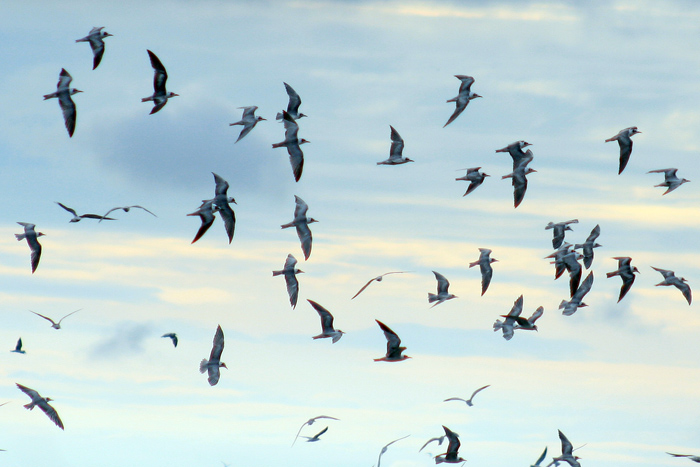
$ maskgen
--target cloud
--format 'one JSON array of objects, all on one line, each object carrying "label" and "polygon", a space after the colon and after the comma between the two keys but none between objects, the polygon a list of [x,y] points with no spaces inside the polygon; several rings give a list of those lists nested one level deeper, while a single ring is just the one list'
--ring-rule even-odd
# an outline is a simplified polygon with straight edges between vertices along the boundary
[{"label": "cloud", "polygon": [[103,339],[92,347],[90,351],[90,357],[98,359],[112,359],[141,354],[145,352],[144,341],[153,335],[154,328],[151,323],[124,322],[117,324],[112,331],[111,335],[103,337]]}]

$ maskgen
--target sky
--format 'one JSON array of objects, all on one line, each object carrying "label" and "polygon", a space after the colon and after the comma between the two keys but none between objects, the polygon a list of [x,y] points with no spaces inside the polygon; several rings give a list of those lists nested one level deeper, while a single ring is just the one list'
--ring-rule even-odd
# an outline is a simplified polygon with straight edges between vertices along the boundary
[{"label": "sky", "polygon": [[[5,202],[0,213],[0,343],[0,404],[0,464],[7,466],[98,466],[374,466],[382,446],[404,435],[380,459],[384,467],[427,467],[446,445],[418,449],[447,426],[461,436],[460,454],[473,466],[531,465],[546,446],[550,457],[560,454],[559,429],[572,441],[583,466],[616,467],[689,465],[664,453],[700,454],[700,366],[697,359],[700,316],[675,287],[654,287],[664,279],[651,266],[673,270],[694,288],[700,279],[698,161],[700,51],[697,46],[700,6],[691,1],[272,1],[29,1],[5,3],[0,28],[0,184]],[[582,243],[596,224],[602,228],[592,267],[595,279],[586,307],[567,317],[556,308],[569,293],[566,276],[555,281],[547,223],[578,219],[566,241]],[[186,215],[214,196],[213,171],[228,181],[238,222],[230,246],[220,218],[196,244],[190,244],[201,222]],[[273,117],[287,105],[284,81],[302,97],[299,137],[307,139],[303,177],[295,183],[285,150],[270,147],[284,138],[284,128]],[[534,158],[525,200],[514,210],[509,155],[494,152],[517,140],[529,141]],[[543,305],[538,332],[518,331],[509,342],[491,328],[522,293],[525,317]],[[78,116],[75,134],[69,139],[56,100],[41,100],[54,89],[62,67],[72,75]],[[295,194],[308,203],[314,242],[306,262],[294,230],[279,227],[293,219]],[[168,70],[167,90],[177,93],[159,113],[150,116],[153,73],[146,49],[153,51]],[[198,371],[199,360],[208,357],[218,324],[226,334],[221,381],[212,388]],[[66,427],[62,432],[39,410],[28,412],[17,382],[51,398]],[[283,278],[272,276],[291,252],[299,261],[300,303],[291,309]],[[15,222],[32,222],[43,233],[41,265],[31,274],[28,245],[13,238],[23,229]],[[373,362],[385,353],[386,341],[374,319],[382,320],[400,336],[410,359],[397,363]],[[116,206],[141,205],[156,213],[114,211],[115,221],[73,223],[57,201],[84,213],[103,213]],[[604,276],[617,268],[616,256],[629,256],[640,272],[629,294],[617,304],[621,280]],[[628,167],[618,176],[618,145],[603,142],[631,125],[639,128]],[[446,128],[462,74],[476,78],[471,90],[482,95]],[[310,338],[320,332],[319,319],[308,298],[330,310],[344,335],[338,343]],[[110,33],[101,65],[93,71],[90,46],[75,41],[99,25]],[[405,139],[404,155],[416,161],[398,166],[377,166],[390,153],[390,125]],[[477,248],[493,249],[494,275],[488,291],[481,297]],[[437,288],[432,270],[445,275],[456,298],[431,309],[426,296]],[[266,119],[237,144],[241,107],[251,105]],[[690,183],[663,197],[662,175],[646,172],[674,166]],[[480,167],[492,177],[465,198],[466,182],[455,181],[467,167]],[[302,423],[320,414],[339,418],[304,427],[301,434],[310,437],[329,426],[319,443],[292,442]],[[370,278],[389,271],[409,271],[370,285],[359,297],[350,299]],[[29,310],[57,319],[79,308],[56,330]],[[444,398],[463,397],[488,384],[470,407]],[[178,348],[160,336],[170,331],[179,335]],[[20,336],[27,354],[9,353]]]}]

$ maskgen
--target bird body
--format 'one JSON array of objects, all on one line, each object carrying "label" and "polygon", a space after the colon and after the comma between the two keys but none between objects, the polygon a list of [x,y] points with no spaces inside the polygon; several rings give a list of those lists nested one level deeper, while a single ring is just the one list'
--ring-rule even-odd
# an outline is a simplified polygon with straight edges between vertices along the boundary
[{"label": "bird body", "polygon": [[565,231],[572,231],[568,224],[579,223],[578,219],[574,219],[567,221],[557,223],[549,222],[545,228],[545,230],[553,229],[553,237],[552,244],[554,249],[558,249],[562,244],[564,240],[565,235]]},{"label": "bird body", "polygon": [[200,362],[199,373],[208,373],[208,381],[211,387],[219,383],[220,375],[220,368],[223,367],[228,369],[225,363],[220,361],[224,346],[224,332],[219,324],[215,333],[213,340],[213,344],[209,359],[204,359]]},{"label": "bird body", "polygon": [[523,149],[528,146],[531,146],[532,144],[522,140],[513,143],[503,148],[495,151],[498,153],[507,152],[512,157],[513,163],[513,171],[515,171],[516,167],[521,164],[522,161],[526,159],[532,159],[533,157],[531,150],[523,151]]},{"label": "bird body", "polygon": [[15,348],[16,349],[11,350],[11,352],[23,354],[26,354],[26,351],[22,349],[22,345],[23,345],[21,337],[20,337],[17,342]]},{"label": "bird body", "polygon": [[283,111],[283,121],[285,128],[285,138],[281,143],[272,144],[272,148],[286,147],[295,180],[298,182],[303,172],[304,160],[304,154],[300,147],[301,144],[309,143],[309,141],[303,138],[299,139],[298,134],[299,127],[294,118],[287,111]]},{"label": "bird body", "polygon": [[487,174],[479,171],[482,167],[477,167],[475,168],[468,168],[465,176],[463,177],[455,178],[456,181],[461,180],[469,181],[470,185],[468,186],[467,190],[463,196],[468,195],[484,182],[485,178],[491,176]]},{"label": "bird body", "polygon": [[15,234],[16,239],[19,241],[26,239],[28,245],[29,245],[31,253],[31,261],[32,273],[34,273],[38,266],[41,257],[42,247],[38,241],[38,237],[46,235],[44,233],[35,231],[35,224],[20,222],[16,222],[20,225],[24,227],[24,233],[20,234]]},{"label": "bird body", "polygon": [[607,278],[619,275],[623,282],[620,292],[618,302],[621,301],[631,288],[635,279],[634,272],[639,273],[637,268],[631,266],[631,257],[616,257],[612,259],[618,260],[618,269],[615,271],[607,273]]},{"label": "bird body", "polygon": [[203,201],[202,205],[194,212],[186,215],[189,216],[199,216],[201,220],[201,225],[196,235],[191,243],[193,244],[203,236],[211,226],[215,219],[214,213],[218,211],[218,207],[214,207],[214,199]]},{"label": "bird body", "polygon": [[562,314],[568,316],[569,316],[575,313],[579,307],[583,307],[588,306],[582,302],[583,298],[591,289],[594,278],[592,270],[580,285],[572,296],[569,301],[562,300],[558,308],[563,309]]},{"label": "bird body", "polygon": [[456,107],[453,113],[443,128],[453,122],[466,108],[471,99],[483,97],[470,90],[471,86],[475,81],[473,77],[464,75],[455,75],[461,82],[458,96],[455,97],[446,101],[447,103],[454,102]]},{"label": "bird body", "polygon": [[637,133],[641,133],[636,126],[635,127],[631,127],[620,130],[618,134],[610,138],[605,140],[605,142],[618,141],[620,149],[619,171],[618,174],[622,173],[629,161],[631,154],[633,144],[631,137]]},{"label": "bird body", "polygon": [[247,106],[245,107],[241,107],[238,109],[243,109],[242,117],[240,121],[234,123],[230,123],[229,126],[242,125],[243,127],[240,133],[238,138],[234,144],[241,140],[244,137],[254,128],[257,123],[261,121],[265,121],[266,119],[255,115],[255,111],[259,108],[256,106]]},{"label": "bird body", "polygon": [[665,179],[663,183],[653,186],[656,187],[665,187],[668,189],[662,194],[665,195],[673,191],[684,183],[691,181],[684,178],[680,178],[676,175],[678,168],[669,168],[665,169],[652,170],[646,173],[664,173]]},{"label": "bird body", "polygon": [[295,205],[294,220],[289,223],[281,225],[282,229],[293,227],[295,227],[300,241],[302,250],[306,261],[308,259],[311,253],[312,245],[312,234],[308,225],[318,221],[313,218],[307,217],[308,206],[302,199],[295,195]]},{"label": "bird body", "polygon": [[71,88],[70,85],[72,78],[70,74],[64,69],[62,69],[59,75],[59,80],[57,84],[57,91],[43,96],[44,101],[45,100],[53,98],[57,98],[62,111],[66,128],[71,138],[75,130],[77,115],[76,107],[71,97],[73,95],[77,93],[84,92],[75,88]]},{"label": "bird body", "polygon": [[375,320],[382,330],[387,341],[387,348],[386,355],[381,358],[374,359],[375,362],[379,361],[394,362],[402,361],[411,358],[411,357],[401,354],[407,348],[400,346],[401,340],[396,333],[383,323],[375,319]]},{"label": "bird body", "polygon": [[175,348],[178,344],[178,337],[176,333],[167,333],[163,335],[160,337],[165,338],[170,338]]},{"label": "bird body", "polygon": [[674,271],[657,268],[652,266],[652,268],[662,274],[665,280],[655,285],[658,286],[674,286],[679,289],[687,301],[689,305],[692,303],[692,291],[685,278],[681,277],[680,278],[675,275]]},{"label": "bird body", "polygon": [[447,452],[443,454],[439,455],[435,457],[435,464],[446,463],[459,463],[467,460],[459,456],[458,451],[461,445],[458,435],[443,425],[445,431],[445,435],[449,442]]},{"label": "bird body", "polygon": [[215,182],[215,196],[213,200],[213,204],[224,222],[225,230],[231,244],[234,233],[236,220],[235,215],[229,204],[232,203],[237,204],[234,198],[228,196],[227,191],[229,187],[228,182],[218,175],[212,172]]},{"label": "bird body", "polygon": [[449,286],[449,281],[441,274],[433,270],[433,272],[437,281],[437,294],[428,293],[428,302],[431,303],[436,302],[431,308],[440,304],[449,299],[458,298],[457,296],[448,292]]},{"label": "bird body", "polygon": [[469,263],[469,268],[479,265],[482,278],[481,285],[482,283],[482,290],[481,295],[483,296],[490,284],[491,278],[492,280],[493,270],[491,266],[491,263],[499,261],[490,257],[492,250],[484,248],[479,248],[480,256],[478,260],[474,262]]},{"label": "bird body", "polygon": [[391,138],[392,142],[390,150],[390,154],[389,158],[383,161],[377,162],[377,165],[398,165],[414,161],[408,158],[402,156],[404,145],[404,141],[396,130],[390,125],[391,133]]},{"label": "bird body", "polygon": [[102,216],[94,214],[87,214],[77,215],[75,210],[59,202],[55,202],[62,208],[73,215],[73,218],[68,222],[75,223],[87,218],[90,219],[99,219],[100,223],[103,220],[116,220],[112,218],[106,217],[106,214]]},{"label": "bird body", "polygon": [[582,250],[584,265],[588,270],[591,267],[594,256],[593,248],[599,247],[603,246],[595,242],[600,234],[600,226],[596,225],[592,230],[586,240],[583,244],[575,244],[573,248]]},{"label": "bird body", "polygon": [[[301,99],[297,92],[289,85],[285,81],[284,86],[289,98],[288,106],[286,111],[290,116],[294,120],[307,116],[304,114],[299,112],[299,108],[301,104]],[[284,112],[276,114],[276,120],[282,120],[284,117]]]},{"label": "bird body", "polygon": [[273,276],[284,275],[286,284],[286,286],[292,308],[295,308],[298,300],[299,285],[296,275],[305,272],[295,267],[298,262],[293,255],[289,254],[285,262],[284,267],[282,270],[273,271]]},{"label": "bird body", "polygon": [[150,113],[151,114],[157,113],[159,111],[166,105],[169,98],[177,96],[179,95],[166,90],[166,83],[168,76],[165,68],[157,56],[152,51],[147,50],[150,59],[151,65],[154,70],[154,78],[153,82],[154,92],[151,96],[142,98],[142,102],[154,101],[154,106]]},{"label": "bird body", "polygon": [[562,456],[554,457],[552,462],[548,466],[548,467],[556,463],[561,462],[566,462],[572,467],[580,467],[580,463],[578,461],[579,457],[573,455],[573,446],[564,434],[559,430],[558,430],[562,448]]},{"label": "bird body", "polygon": [[93,53],[93,70],[97,68],[101,61],[105,50],[104,39],[113,35],[104,31],[103,32],[104,27],[93,27],[87,36],[77,40],[75,42],[89,42]]},{"label": "bird body", "polygon": [[514,336],[514,328],[516,323],[516,319],[521,314],[523,307],[523,295],[521,295],[514,303],[513,307],[508,314],[503,316],[505,318],[504,322],[498,319],[494,322],[493,328],[494,332],[501,330],[503,335],[504,339],[509,340]]},{"label": "bird body", "polygon": [[336,343],[342,336],[344,332],[340,330],[336,330],[333,326],[334,318],[330,312],[319,304],[311,300],[307,300],[317,312],[321,320],[322,333],[313,337],[313,339],[328,338],[332,338],[332,343]]},{"label": "bird body", "polygon": [[517,208],[523,200],[527,189],[528,184],[527,175],[538,171],[535,170],[526,166],[532,160],[532,156],[524,159],[515,166],[512,173],[502,176],[502,179],[512,178],[512,183],[514,190],[514,208]]},{"label": "bird body", "polygon": [[47,397],[47,398],[42,397],[37,391],[17,383],[16,384],[17,387],[31,398],[31,402],[23,406],[27,409],[30,410],[37,406],[48,416],[50,420],[54,422],[57,426],[63,430],[64,426],[57,412],[49,403],[52,399]]},{"label": "bird body", "polygon": [[[320,419],[324,419],[339,420],[338,418],[322,415],[321,416],[317,416],[310,419],[303,423],[301,427],[299,429],[292,444],[292,446],[293,446],[299,436],[300,433],[304,426],[309,425],[309,426],[313,425],[316,421]],[[320,436],[320,433],[319,435],[316,436]]]}]

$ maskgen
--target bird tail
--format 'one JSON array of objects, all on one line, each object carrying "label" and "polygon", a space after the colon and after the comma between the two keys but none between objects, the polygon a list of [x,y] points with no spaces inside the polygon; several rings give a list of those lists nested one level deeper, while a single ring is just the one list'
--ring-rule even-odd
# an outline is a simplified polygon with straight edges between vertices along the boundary
[{"label": "bird tail", "polygon": [[276,276],[284,274],[284,271],[282,270],[278,270],[280,271],[274,271],[272,272],[273,276]]},{"label": "bird tail", "polygon": [[281,113],[277,113],[275,118],[277,119],[275,120],[282,120],[283,118],[283,114]]},{"label": "bird tail", "polygon": [[199,369],[200,373],[204,373],[207,371],[208,361],[207,359],[203,359],[200,363]]},{"label": "bird tail", "polygon": [[606,273],[606,277],[609,278],[614,276],[618,274],[618,272],[616,271],[614,272],[610,272]]},{"label": "bird tail", "polygon": [[497,331],[503,328],[503,323],[502,321],[497,319],[495,323],[493,325],[493,329],[495,333]]},{"label": "bird tail", "polygon": [[428,293],[428,299],[429,303],[432,303],[439,300],[439,298],[436,294]]},{"label": "bird tail", "polygon": [[16,239],[19,241],[23,240],[25,238],[25,234],[15,234]]},{"label": "bird tail", "polygon": [[469,264],[469,268],[479,265],[479,261],[478,260],[474,262],[470,262]]},{"label": "bird tail", "polygon": [[23,406],[23,407],[29,410],[33,410],[34,407],[34,403],[29,403],[24,405]]}]

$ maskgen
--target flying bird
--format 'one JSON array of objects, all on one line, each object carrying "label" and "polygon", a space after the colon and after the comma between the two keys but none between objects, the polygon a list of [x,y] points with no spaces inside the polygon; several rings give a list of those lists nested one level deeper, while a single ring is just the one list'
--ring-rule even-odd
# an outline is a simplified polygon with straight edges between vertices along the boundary
[{"label": "flying bird", "polygon": [[[526,318],[519,316],[515,316],[514,318],[517,324],[514,326],[514,330],[516,329],[531,330],[538,331],[537,325],[534,323],[543,315],[544,307],[540,306],[533,313],[530,318]],[[502,315],[502,317],[506,317],[509,315]]]},{"label": "flying bird", "polygon": [[668,452],[665,452],[668,454],[674,457],[682,457],[687,458],[692,461],[698,463],[700,463],[700,456],[683,454],[676,454]]},{"label": "flying bird", "polygon": [[154,106],[150,113],[151,114],[157,113],[159,111],[167,104],[168,99],[179,95],[172,92],[166,92],[166,83],[168,76],[165,68],[157,56],[151,51],[147,49],[151,64],[154,70],[154,82],[153,80],[154,93],[148,97],[142,98],[142,102],[152,101],[154,102]]},{"label": "flying bird", "polygon": [[247,106],[245,107],[239,107],[239,109],[243,109],[242,117],[240,121],[234,123],[230,123],[229,126],[242,125],[243,127],[240,133],[238,138],[235,143],[239,141],[249,133],[255,126],[258,122],[267,120],[264,117],[255,116],[255,111],[259,108],[256,106]]},{"label": "flying bird", "polygon": [[593,271],[591,271],[583,282],[579,286],[569,301],[562,300],[558,308],[559,309],[563,309],[562,314],[568,316],[569,316],[575,313],[579,307],[584,307],[588,305],[582,302],[584,297],[590,290],[594,280]]},{"label": "flying bird", "polygon": [[230,206],[230,203],[237,204],[234,198],[227,195],[227,191],[229,187],[228,182],[218,175],[212,172],[215,182],[215,198],[213,198],[213,202],[214,206],[219,213],[224,223],[225,229],[229,239],[229,244],[231,243],[234,233],[236,219],[233,211]]},{"label": "flying bird", "polygon": [[431,443],[433,442],[437,442],[439,446],[440,444],[441,446],[446,437],[446,435],[442,435],[442,436],[432,438],[427,441],[419,450],[419,452],[420,452]]},{"label": "flying bird", "polygon": [[383,454],[387,452],[389,446],[393,444],[398,441],[402,440],[410,436],[411,435],[406,435],[406,436],[396,439],[392,441],[387,444],[382,448],[378,457],[378,460],[377,467],[380,467],[381,463],[381,458]]},{"label": "flying bird", "polygon": [[171,339],[174,346],[175,347],[177,347],[178,343],[178,336],[175,334],[177,333],[167,333],[163,335],[160,337],[165,338],[169,338]]},{"label": "flying bird", "polygon": [[325,428],[315,435],[313,437],[301,436],[302,438],[306,438],[307,440],[307,442],[315,442],[320,441],[320,436],[325,433],[328,429],[328,427],[325,427]]},{"label": "flying bird", "polygon": [[572,467],[580,467],[580,463],[578,461],[579,457],[573,455],[573,446],[564,434],[559,430],[558,430],[560,441],[561,439],[562,455],[557,457],[554,457],[552,462],[548,466],[548,467],[558,462],[566,462]]},{"label": "flying bird", "polygon": [[677,177],[676,173],[678,169],[676,168],[668,168],[664,169],[652,170],[646,173],[664,173],[665,179],[663,183],[653,186],[656,187],[665,187],[668,189],[662,194],[664,195],[669,193],[673,191],[684,183],[691,181],[682,177],[682,179]]},{"label": "flying bird", "polygon": [[468,168],[465,176],[463,177],[455,178],[456,181],[462,180],[469,181],[470,183],[467,190],[463,196],[468,195],[484,182],[485,178],[491,176],[487,174],[479,171],[482,167],[477,167],[473,168]]},{"label": "flying bird", "polygon": [[321,416],[317,416],[310,419],[303,423],[301,427],[299,429],[292,444],[292,446],[293,446],[299,436],[300,433],[304,426],[309,425],[309,426],[313,425],[316,421],[320,419],[324,419],[339,420],[338,418],[322,415]]},{"label": "flying bird", "polygon": [[22,341],[21,337],[20,337],[17,342],[14,350],[11,350],[11,352],[23,354],[27,353],[26,352],[25,350],[22,350]]},{"label": "flying bird", "polygon": [[491,263],[499,261],[490,257],[492,250],[484,248],[479,248],[480,256],[478,260],[474,262],[469,262],[469,268],[479,265],[482,278],[481,285],[482,283],[482,290],[481,295],[483,296],[490,284],[492,278],[493,272],[491,265]]},{"label": "flying bird", "polygon": [[89,42],[93,53],[93,70],[97,68],[101,61],[105,50],[104,39],[113,35],[104,31],[103,32],[104,27],[93,27],[90,31],[88,35],[80,39],[76,40],[76,42]]},{"label": "flying bird", "polygon": [[73,223],[78,222],[85,218],[94,219],[99,219],[100,223],[102,219],[112,220],[116,220],[108,217],[94,214],[87,214],[77,215],[75,210],[59,202],[55,202],[62,208],[73,215],[73,218],[68,222]]},{"label": "flying bird", "polygon": [[620,148],[620,155],[619,170],[618,174],[622,173],[629,161],[632,150],[633,144],[631,137],[637,133],[641,133],[636,126],[623,129],[616,135],[604,141],[609,142],[617,140]]},{"label": "flying bird", "polygon": [[469,399],[463,399],[458,397],[454,397],[446,399],[442,402],[453,401],[461,401],[466,403],[466,405],[470,407],[473,406],[473,399],[476,394],[485,389],[489,387],[490,387],[490,385],[486,385],[475,390],[472,394]]},{"label": "flying bird", "polygon": [[553,230],[553,237],[552,244],[554,249],[558,249],[562,244],[564,240],[565,235],[565,231],[572,231],[571,227],[569,227],[570,224],[579,223],[578,219],[575,219],[567,221],[557,223],[549,222],[545,228],[545,230]]},{"label": "flying bird", "polygon": [[[291,118],[295,120],[306,116],[306,115],[298,111],[301,104],[301,99],[297,92],[289,85],[285,81],[284,85],[289,98],[288,106],[286,112],[289,114]],[[276,120],[282,120],[284,117],[284,111],[281,113],[277,113]]]},{"label": "flying bird", "polygon": [[508,315],[502,315],[506,319],[503,321],[497,319],[493,325],[494,332],[502,329],[504,339],[509,340],[514,336],[514,327],[516,323],[516,319],[522,311],[523,307],[523,294],[514,302],[514,304]]},{"label": "flying bird", "polygon": [[437,281],[437,294],[428,293],[428,302],[431,303],[436,302],[431,308],[440,304],[449,299],[458,298],[457,296],[448,292],[449,285],[449,281],[441,274],[435,271],[432,271],[434,274]]},{"label": "flying bird", "polygon": [[665,280],[655,285],[658,286],[674,286],[679,289],[687,301],[690,306],[692,299],[692,294],[690,286],[687,284],[687,280],[681,276],[680,278],[675,275],[674,271],[657,268],[652,266],[652,268],[662,274]]},{"label": "flying bird", "polygon": [[304,160],[304,154],[300,147],[301,144],[308,143],[310,142],[304,138],[298,139],[298,125],[293,117],[287,112],[283,110],[283,121],[285,128],[285,140],[279,143],[272,144],[272,148],[286,147],[293,172],[294,177],[296,182],[298,182],[303,172]]},{"label": "flying bird", "polygon": [[377,165],[396,165],[403,164],[409,162],[415,162],[408,158],[402,156],[403,151],[404,147],[404,141],[396,130],[390,125],[391,133],[391,138],[392,142],[390,150],[390,154],[389,158],[383,161],[377,163]]},{"label": "flying bird", "polygon": [[545,458],[547,453],[547,448],[546,446],[543,452],[535,463],[536,464],[533,464],[529,467],[540,467],[541,464]]},{"label": "flying bird", "polygon": [[594,256],[593,248],[599,247],[603,246],[595,242],[600,234],[600,226],[596,225],[592,230],[586,240],[583,244],[575,244],[573,249],[582,249],[583,259],[586,269],[589,269],[591,267]]},{"label": "flying bird", "polygon": [[621,301],[631,288],[635,279],[634,272],[639,273],[637,268],[631,266],[631,257],[614,257],[613,259],[618,260],[618,269],[615,271],[607,273],[607,278],[619,275],[623,282],[620,292],[618,303]]},{"label": "flying bird", "polygon": [[383,323],[375,319],[375,320],[382,330],[387,341],[387,351],[385,357],[374,359],[375,363],[377,361],[396,362],[405,360],[412,357],[410,357],[401,353],[407,348],[400,346],[401,340],[398,335]]},{"label": "flying bird", "polygon": [[39,316],[47,320],[51,323],[51,327],[57,330],[61,329],[61,322],[66,318],[77,312],[82,310],[83,309],[78,309],[64,316],[57,322],[48,317],[32,311],[33,310],[28,310],[34,314]]},{"label": "flying bird", "polygon": [[344,333],[343,331],[334,329],[333,324],[333,317],[329,311],[314,301],[306,299],[317,312],[321,320],[322,333],[313,337],[313,339],[328,338],[332,338],[332,343],[336,343],[341,338]]},{"label": "flying bird", "polygon": [[582,267],[578,260],[584,257],[572,249],[567,254],[563,255],[561,259],[570,275],[570,279],[569,283],[570,287],[570,296],[574,295],[579,286],[582,274]]},{"label": "flying bird", "polygon": [[502,179],[512,178],[512,185],[514,189],[514,208],[517,208],[523,200],[528,187],[527,175],[538,171],[534,170],[536,169],[528,168],[527,165],[531,159],[524,159],[524,162],[517,165],[512,173],[502,176]]},{"label": "flying bird", "polygon": [[114,211],[118,210],[122,210],[127,213],[133,208],[137,208],[143,210],[152,215],[155,217],[157,217],[154,213],[147,209],[139,205],[133,205],[131,206],[115,207],[109,210],[98,222],[100,222],[104,219],[107,219],[107,215]]},{"label": "flying bird", "polygon": [[284,275],[286,284],[286,286],[292,308],[295,308],[297,303],[299,290],[299,284],[296,275],[305,272],[295,267],[297,263],[296,259],[293,255],[289,254],[285,262],[283,270],[272,271],[273,276]]},{"label": "flying bird", "polygon": [[572,246],[569,242],[564,242],[555,252],[545,257],[546,258],[554,258],[554,261],[550,263],[555,265],[555,280],[559,278],[567,269],[566,264],[563,259],[564,257],[572,251]]},{"label": "flying bird", "polygon": [[381,282],[386,275],[401,273],[407,273],[407,271],[394,271],[392,272],[388,272],[380,275],[369,280],[351,299],[351,300],[355,298],[367,288],[371,283],[375,281],[377,282]]},{"label": "flying bird", "polygon": [[454,112],[443,127],[444,128],[456,119],[466,108],[471,99],[483,97],[470,91],[471,86],[475,81],[473,77],[464,75],[455,75],[461,82],[458,96],[455,97],[446,101],[447,103],[451,102],[455,102],[456,107]]},{"label": "flying bird", "polygon": [[516,167],[521,164],[522,161],[528,159],[532,161],[533,155],[531,150],[523,151],[524,148],[532,145],[532,144],[522,140],[513,143],[503,148],[495,151],[498,153],[504,152],[508,152],[512,158],[513,162],[513,171],[515,171]]},{"label": "flying bird", "polygon": [[31,261],[32,273],[34,273],[38,266],[41,257],[42,247],[38,241],[38,237],[46,235],[44,233],[35,231],[35,224],[20,222],[16,222],[20,225],[24,227],[24,234],[15,234],[16,239],[19,241],[26,239],[31,251]]},{"label": "flying bird", "polygon": [[214,199],[203,201],[202,205],[194,212],[186,215],[189,216],[199,216],[201,220],[201,225],[197,233],[191,243],[193,244],[203,236],[211,226],[215,219],[214,213],[218,211],[218,207],[214,207]]},{"label": "flying bird", "polygon": [[73,95],[77,93],[84,92],[74,88],[70,88],[70,84],[72,80],[71,75],[64,69],[62,69],[59,76],[59,80],[57,84],[57,91],[43,96],[44,101],[45,100],[53,98],[57,98],[62,111],[66,128],[71,138],[75,130],[77,114],[76,107],[71,97]]},{"label": "flying bird", "polygon": [[227,368],[226,364],[220,361],[221,356],[224,348],[224,334],[220,324],[217,328],[215,335],[213,339],[213,344],[209,359],[203,359],[200,363],[199,369],[200,373],[208,372],[208,381],[211,386],[215,385],[219,382],[220,374],[220,367]]},{"label": "flying bird", "polygon": [[49,403],[52,399],[47,397],[47,398],[42,397],[37,391],[17,383],[16,384],[17,387],[31,398],[31,402],[23,406],[27,409],[32,411],[35,406],[38,406],[57,426],[63,430],[64,426],[57,412]]},{"label": "flying bird", "polygon": [[444,431],[445,429],[445,434],[449,442],[447,452],[443,454],[439,455],[435,457],[435,464],[446,463],[459,463],[467,460],[459,456],[458,451],[461,445],[457,434],[448,428],[443,425]]},{"label": "flying bird", "polygon": [[295,195],[295,204],[294,221],[280,226],[282,229],[289,228],[293,226],[296,228],[297,234],[301,243],[301,247],[306,261],[308,259],[311,253],[312,245],[312,234],[309,228],[308,224],[313,223],[318,221],[313,218],[307,217],[308,206],[302,199]]}]

